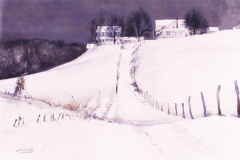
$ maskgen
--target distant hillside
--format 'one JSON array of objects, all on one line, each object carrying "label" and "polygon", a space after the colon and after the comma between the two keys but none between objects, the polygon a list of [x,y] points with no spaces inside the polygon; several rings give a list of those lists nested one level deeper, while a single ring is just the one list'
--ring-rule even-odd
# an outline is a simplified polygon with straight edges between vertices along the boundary
[{"label": "distant hillside", "polygon": [[19,38],[33,38],[37,37],[45,39],[63,39],[68,42],[77,41],[82,41],[87,42],[90,34],[87,25],[91,19],[98,16],[99,12],[104,11],[106,12],[106,17],[114,13],[122,15],[126,17],[131,11],[139,7],[142,7],[149,12],[153,20],[157,19],[176,18],[183,18],[184,14],[192,7],[196,7],[202,10],[208,20],[209,20],[210,26],[219,26],[223,29],[231,28],[240,22],[240,0],[84,0],[27,0],[20,1],[16,0],[5,0],[2,16],[2,36],[3,40],[9,40]]},{"label": "distant hillside", "polygon": [[54,41],[45,40],[41,39],[34,39],[30,40],[26,39],[20,39],[16,40],[4,42],[0,44],[0,79],[4,79],[19,76],[25,72],[29,74],[35,73],[47,70],[70,61],[78,57],[83,54],[86,50],[84,45],[80,43],[66,43],[62,40]]}]

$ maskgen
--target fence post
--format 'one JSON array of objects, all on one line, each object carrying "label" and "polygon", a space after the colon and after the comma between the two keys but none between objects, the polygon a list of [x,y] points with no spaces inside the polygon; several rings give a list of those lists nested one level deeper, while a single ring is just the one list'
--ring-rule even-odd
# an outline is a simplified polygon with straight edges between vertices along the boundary
[{"label": "fence post", "polygon": [[223,114],[221,114],[220,101],[219,95],[220,93],[221,85],[218,85],[217,92],[217,97],[218,111],[218,115],[221,116]]},{"label": "fence post", "polygon": [[161,107],[161,111],[163,112],[163,110],[164,102]]},{"label": "fence post", "polygon": [[207,117],[206,110],[206,106],[203,94],[204,93],[200,92],[203,105],[204,113],[204,117]]},{"label": "fence post", "polygon": [[184,103],[182,103],[182,107],[183,117],[185,120],[185,116],[184,107]]},{"label": "fence post", "polygon": [[192,114],[191,107],[191,101],[190,103],[191,99],[191,97],[190,95],[188,100],[189,108],[189,112],[192,120],[193,119],[194,119]]},{"label": "fence post", "polygon": [[168,105],[168,114],[170,114],[169,102]]},{"label": "fence post", "polygon": [[175,103],[175,107],[176,117],[178,115],[177,110],[177,103]]},{"label": "fence post", "polygon": [[237,79],[235,82],[235,89],[237,97],[237,110],[238,118],[240,118],[240,104],[239,93],[239,89],[237,83]]}]

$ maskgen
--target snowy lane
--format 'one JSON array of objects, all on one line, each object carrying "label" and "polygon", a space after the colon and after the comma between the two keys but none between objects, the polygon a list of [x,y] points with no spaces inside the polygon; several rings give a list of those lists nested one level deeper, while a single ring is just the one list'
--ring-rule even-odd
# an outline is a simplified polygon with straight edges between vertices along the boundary
[{"label": "snowy lane", "polygon": [[117,96],[119,105],[118,114],[116,118],[116,120],[120,122],[125,123],[136,125],[153,125],[158,124],[171,123],[176,121],[181,120],[181,118],[172,116],[169,116],[166,114],[156,110],[147,105],[145,105],[134,95],[132,86],[130,85],[131,81],[129,72],[131,67],[130,64],[132,56],[132,48],[128,46],[128,49],[124,49],[121,54],[120,66],[119,71],[120,76],[119,79],[119,88]]},{"label": "snowy lane", "polygon": [[[0,159],[3,160],[41,160],[43,159],[48,160],[59,159],[57,160],[76,159],[94,160],[98,159],[111,160],[135,159],[142,160],[152,159],[153,160],[157,160],[160,155],[160,153],[157,147],[152,145],[148,138],[140,128],[130,125],[114,123],[107,123],[106,121],[102,121],[86,119],[82,119],[76,116],[77,112],[71,119],[65,116],[64,118],[59,119],[56,117],[57,121],[50,121],[50,113],[56,113],[54,114],[60,113],[71,114],[71,112],[67,110],[63,110],[60,108],[49,107],[39,104],[38,107],[32,107],[37,104],[18,103],[9,105],[9,101],[0,97],[0,142],[0,154]],[[15,118],[20,115],[25,117],[25,123],[14,127],[12,126]],[[41,118],[39,123],[36,122],[37,116],[41,113]],[[46,122],[43,122],[42,115],[47,114]]]}]

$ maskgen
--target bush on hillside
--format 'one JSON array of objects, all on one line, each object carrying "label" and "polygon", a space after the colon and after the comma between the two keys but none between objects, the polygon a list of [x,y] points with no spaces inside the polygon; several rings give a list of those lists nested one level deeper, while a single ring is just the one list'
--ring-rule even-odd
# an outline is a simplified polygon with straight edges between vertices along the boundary
[{"label": "bush on hillside", "polygon": [[25,88],[25,78],[24,77],[27,73],[22,74],[24,75],[20,75],[22,76],[18,78],[16,84],[15,90],[14,91],[13,96],[21,95],[22,92]]}]

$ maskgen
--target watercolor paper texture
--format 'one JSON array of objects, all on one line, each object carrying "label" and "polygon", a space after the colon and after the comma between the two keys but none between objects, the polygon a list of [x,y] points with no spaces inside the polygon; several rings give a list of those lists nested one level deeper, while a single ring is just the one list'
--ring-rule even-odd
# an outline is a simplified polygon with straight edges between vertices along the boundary
[{"label": "watercolor paper texture", "polygon": [[[182,160],[213,160],[239,159],[240,136],[240,100],[239,96],[240,66],[240,23],[240,1],[235,0],[60,0],[0,0],[0,33],[1,37],[0,48],[0,160],[64,160],[68,159],[101,160]],[[186,14],[193,10],[200,14],[197,19],[201,19],[201,27],[195,26],[187,22]],[[196,36],[193,31],[194,26],[196,30]]]}]

